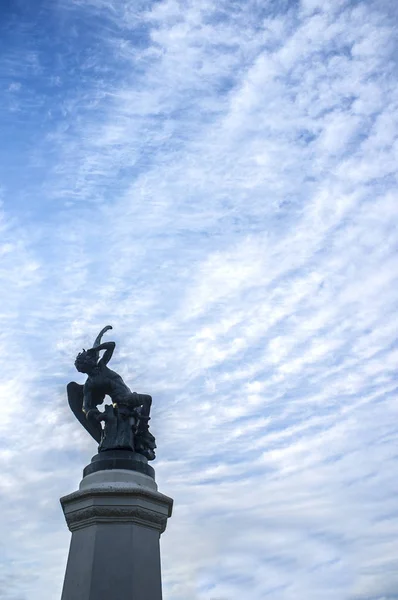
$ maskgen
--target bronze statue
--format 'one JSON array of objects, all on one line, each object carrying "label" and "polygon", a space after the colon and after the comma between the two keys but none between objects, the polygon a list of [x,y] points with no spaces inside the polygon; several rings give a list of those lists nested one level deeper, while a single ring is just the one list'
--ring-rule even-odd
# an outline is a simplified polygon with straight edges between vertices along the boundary
[{"label": "bronze statue", "polygon": [[[149,431],[150,410],[152,401],[151,395],[132,393],[119,374],[108,368],[108,364],[114,352],[115,345],[113,341],[101,343],[102,335],[113,327],[109,325],[102,329],[96,339],[92,348],[79,353],[75,361],[76,369],[80,372],[88,374],[84,386],[74,382],[68,383],[67,390],[69,404],[73,412],[80,422],[99,444],[99,452],[118,449],[130,450],[140,453],[150,460],[155,458],[155,438]],[[107,394],[111,399],[113,404],[105,406],[105,410],[101,412],[97,407],[103,403]],[[105,352],[100,359],[100,351]]]}]

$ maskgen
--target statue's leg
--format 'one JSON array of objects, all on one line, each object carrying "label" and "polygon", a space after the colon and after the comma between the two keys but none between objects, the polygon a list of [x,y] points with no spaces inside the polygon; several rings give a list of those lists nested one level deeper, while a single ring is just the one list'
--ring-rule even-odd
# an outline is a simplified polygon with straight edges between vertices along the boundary
[{"label": "statue's leg", "polygon": [[138,431],[142,433],[148,431],[149,426],[151,403],[152,405],[152,398],[150,395],[142,394],[137,394],[139,401],[139,406],[141,407],[139,421]]},{"label": "statue's leg", "polygon": [[140,394],[141,406],[142,404],[141,416],[147,419],[151,418],[150,417],[150,411],[152,402],[152,398],[150,395]]},{"label": "statue's leg", "polygon": [[152,401],[151,395],[138,394],[140,405],[140,411],[138,419],[138,425],[136,435],[137,451],[143,454],[149,460],[153,460],[155,457],[155,451],[156,445],[154,436],[150,433],[149,428],[150,412]]},{"label": "statue's leg", "polygon": [[131,393],[123,399],[123,403],[133,408],[141,407],[141,416],[149,418],[152,401],[152,396],[145,394]]}]

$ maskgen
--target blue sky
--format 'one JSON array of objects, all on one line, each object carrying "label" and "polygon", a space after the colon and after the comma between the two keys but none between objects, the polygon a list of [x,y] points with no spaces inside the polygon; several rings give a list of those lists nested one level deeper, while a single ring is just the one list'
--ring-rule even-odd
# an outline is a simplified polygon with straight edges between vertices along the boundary
[{"label": "blue sky", "polygon": [[72,365],[77,352],[91,344],[101,327],[111,322],[117,347],[113,365],[136,391],[154,396],[152,427],[159,447],[155,467],[160,490],[176,499],[174,514],[162,539],[164,600],[387,600],[398,599],[398,437],[397,368],[398,358],[397,161],[398,157],[397,8],[388,1],[306,0],[294,1],[150,0],[2,0],[0,12],[0,326],[2,377],[0,384],[0,600],[51,600],[60,596],[70,537],[57,498],[74,490],[96,446],[68,410],[65,387],[70,380],[83,381]]}]

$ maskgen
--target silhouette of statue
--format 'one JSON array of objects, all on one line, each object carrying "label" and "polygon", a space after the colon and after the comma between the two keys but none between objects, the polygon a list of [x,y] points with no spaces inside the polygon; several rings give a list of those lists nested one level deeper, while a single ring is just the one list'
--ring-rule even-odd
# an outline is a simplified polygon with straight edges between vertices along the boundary
[{"label": "silhouette of statue", "polygon": [[[74,382],[69,383],[67,387],[68,401],[73,412],[79,421],[99,444],[99,451],[119,449],[131,450],[142,454],[149,460],[154,460],[156,444],[154,436],[149,432],[149,424],[152,399],[150,395],[132,392],[123,380],[121,376],[107,366],[113,354],[116,344],[112,341],[101,343],[102,335],[113,327],[109,325],[102,329],[96,339],[92,348],[79,353],[75,361],[76,369],[80,372],[87,374],[87,379],[84,385],[80,385]],[[97,407],[103,403],[107,394],[112,399],[112,405],[107,405],[102,413]],[[99,353],[104,351],[101,359]]]}]

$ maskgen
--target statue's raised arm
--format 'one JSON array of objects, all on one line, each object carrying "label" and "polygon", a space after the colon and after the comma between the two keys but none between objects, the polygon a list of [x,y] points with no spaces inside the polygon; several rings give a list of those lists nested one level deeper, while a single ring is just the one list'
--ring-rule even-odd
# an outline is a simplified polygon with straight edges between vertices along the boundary
[{"label": "statue's raised arm", "polygon": [[112,341],[104,342],[106,343],[101,343],[102,337],[105,332],[113,328],[111,325],[107,325],[107,326],[103,328],[97,337],[94,343],[93,348],[98,352],[102,350],[106,350],[103,355],[99,362],[99,364],[106,366],[112,357],[116,344]]},{"label": "statue's raised arm", "polygon": [[101,343],[102,338],[104,334],[105,333],[109,330],[113,329],[114,328],[110,325],[107,325],[102,329],[95,340],[94,344],[93,345],[94,348],[98,348],[98,347]]},{"label": "statue's raised arm", "polygon": [[[107,367],[115,348],[115,342],[111,341],[102,343],[102,335],[113,327],[109,325],[103,328],[95,340],[92,348],[80,352],[76,358],[75,365],[78,371],[87,375],[86,383],[82,385],[71,382],[67,388],[69,404],[76,417],[99,444],[99,451],[118,449],[132,450],[142,454],[149,460],[155,459],[155,439],[149,431],[150,412],[152,400],[151,395],[133,393],[123,380],[121,376]],[[98,406],[103,404],[106,396],[110,397],[112,405],[107,405],[104,412],[99,411]],[[100,359],[100,351],[104,351],[103,355]]]}]

